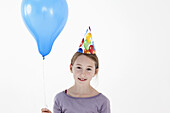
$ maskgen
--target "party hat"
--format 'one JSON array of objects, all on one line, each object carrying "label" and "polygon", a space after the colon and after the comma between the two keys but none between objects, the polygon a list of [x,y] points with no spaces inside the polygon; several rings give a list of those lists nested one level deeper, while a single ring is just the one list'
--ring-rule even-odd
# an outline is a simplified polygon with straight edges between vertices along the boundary
[{"label": "party hat", "polygon": [[79,47],[78,52],[88,54],[96,54],[96,50],[94,44],[93,38],[92,37],[90,25],[88,29],[87,29],[85,34],[83,38]]}]

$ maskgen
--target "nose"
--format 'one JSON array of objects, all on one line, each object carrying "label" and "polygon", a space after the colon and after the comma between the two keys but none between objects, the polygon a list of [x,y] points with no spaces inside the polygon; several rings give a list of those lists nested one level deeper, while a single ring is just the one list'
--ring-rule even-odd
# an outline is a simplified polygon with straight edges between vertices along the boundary
[{"label": "nose", "polygon": [[83,78],[87,75],[86,74],[85,70],[82,70],[81,74],[81,78],[82,76]]}]

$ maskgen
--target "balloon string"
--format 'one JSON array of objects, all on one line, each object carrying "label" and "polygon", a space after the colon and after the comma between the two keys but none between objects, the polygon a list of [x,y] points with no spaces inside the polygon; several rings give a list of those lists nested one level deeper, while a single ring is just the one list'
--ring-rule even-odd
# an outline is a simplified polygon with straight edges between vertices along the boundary
[{"label": "balloon string", "polygon": [[44,71],[45,64],[45,60],[43,58],[43,85],[44,97],[44,104],[46,108],[48,107],[46,103],[46,91],[45,88],[46,90],[45,85],[45,69]]}]

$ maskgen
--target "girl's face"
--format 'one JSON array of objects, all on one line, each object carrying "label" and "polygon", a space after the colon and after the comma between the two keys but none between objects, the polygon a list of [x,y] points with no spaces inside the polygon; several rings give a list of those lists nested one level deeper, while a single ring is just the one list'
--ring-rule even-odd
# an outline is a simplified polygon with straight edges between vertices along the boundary
[{"label": "girl's face", "polygon": [[74,76],[75,82],[81,84],[90,84],[91,79],[96,75],[98,70],[95,69],[95,62],[91,59],[84,55],[80,55],[75,61],[73,65],[74,66],[70,65],[70,69]]}]

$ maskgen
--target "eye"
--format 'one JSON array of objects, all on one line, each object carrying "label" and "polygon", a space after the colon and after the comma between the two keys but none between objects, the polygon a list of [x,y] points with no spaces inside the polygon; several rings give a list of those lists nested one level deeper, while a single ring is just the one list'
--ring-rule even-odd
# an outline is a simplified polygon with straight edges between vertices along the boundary
[{"label": "eye", "polygon": [[81,67],[77,67],[77,69],[81,69]]},{"label": "eye", "polygon": [[91,68],[87,68],[88,71],[91,71]]}]

